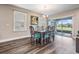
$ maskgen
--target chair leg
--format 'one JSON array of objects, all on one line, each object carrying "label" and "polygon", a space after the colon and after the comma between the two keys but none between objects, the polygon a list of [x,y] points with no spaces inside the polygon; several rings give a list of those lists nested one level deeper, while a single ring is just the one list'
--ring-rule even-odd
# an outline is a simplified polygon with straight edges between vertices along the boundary
[{"label": "chair leg", "polygon": [[46,39],[44,39],[44,44],[46,44]]},{"label": "chair leg", "polygon": [[34,39],[32,37],[32,41],[31,44],[34,45]]},{"label": "chair leg", "polygon": [[36,39],[34,41],[36,46],[37,41],[36,43]]},{"label": "chair leg", "polygon": [[52,42],[51,41],[50,37],[49,39],[48,37],[48,43]]},{"label": "chair leg", "polygon": [[41,40],[41,45],[43,45],[43,37]]},{"label": "chair leg", "polygon": [[45,44],[45,40],[43,38],[43,44]]},{"label": "chair leg", "polygon": [[46,41],[47,44],[50,43],[50,38],[47,38]]},{"label": "chair leg", "polygon": [[46,42],[48,45],[48,39],[47,37]]},{"label": "chair leg", "polygon": [[32,45],[33,41],[32,43],[32,37],[30,39]]}]

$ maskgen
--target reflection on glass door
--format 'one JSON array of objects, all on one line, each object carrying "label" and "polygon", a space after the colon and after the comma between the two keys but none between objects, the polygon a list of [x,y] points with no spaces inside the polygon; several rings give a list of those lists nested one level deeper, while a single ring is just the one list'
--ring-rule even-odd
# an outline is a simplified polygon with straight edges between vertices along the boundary
[{"label": "reflection on glass door", "polygon": [[72,32],[72,18],[65,18],[57,20],[56,21],[56,28],[57,34],[65,36],[71,36]]}]

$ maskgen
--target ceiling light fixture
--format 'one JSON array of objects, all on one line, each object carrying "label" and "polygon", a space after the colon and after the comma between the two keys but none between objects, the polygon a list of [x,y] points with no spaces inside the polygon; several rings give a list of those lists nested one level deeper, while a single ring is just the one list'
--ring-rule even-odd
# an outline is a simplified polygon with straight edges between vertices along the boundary
[{"label": "ceiling light fixture", "polygon": [[43,15],[43,18],[48,19],[48,15]]}]

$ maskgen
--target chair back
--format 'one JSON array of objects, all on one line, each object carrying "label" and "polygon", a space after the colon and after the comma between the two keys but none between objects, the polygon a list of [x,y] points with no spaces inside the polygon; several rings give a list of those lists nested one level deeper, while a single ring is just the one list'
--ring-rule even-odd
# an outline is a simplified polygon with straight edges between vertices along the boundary
[{"label": "chair back", "polygon": [[41,33],[39,32],[35,32],[34,37],[36,39],[40,39],[41,37]]},{"label": "chair back", "polygon": [[30,26],[30,32],[32,36],[34,34],[34,30],[33,26]]},{"label": "chair back", "polygon": [[34,30],[33,26],[30,26],[30,28],[31,38],[38,39],[42,38],[41,37],[41,34],[39,32],[35,31]]}]

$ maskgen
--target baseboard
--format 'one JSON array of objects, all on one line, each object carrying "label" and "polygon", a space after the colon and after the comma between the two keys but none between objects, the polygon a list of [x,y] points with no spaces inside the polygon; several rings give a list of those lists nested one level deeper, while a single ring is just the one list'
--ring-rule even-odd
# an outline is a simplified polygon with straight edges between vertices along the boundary
[{"label": "baseboard", "polygon": [[13,38],[7,39],[0,40],[0,43],[9,41],[16,40],[24,38],[30,38],[30,35],[26,36],[22,36]]}]

